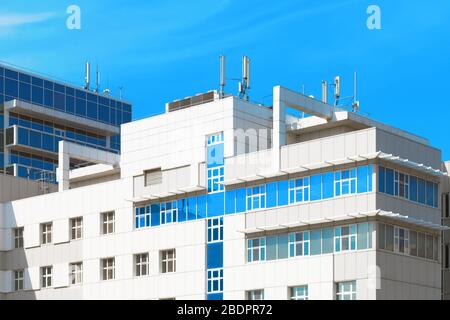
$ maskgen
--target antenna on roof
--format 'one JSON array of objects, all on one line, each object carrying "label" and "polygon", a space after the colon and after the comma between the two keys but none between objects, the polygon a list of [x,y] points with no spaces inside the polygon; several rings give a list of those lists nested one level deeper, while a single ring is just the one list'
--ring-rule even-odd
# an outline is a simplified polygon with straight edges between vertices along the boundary
[{"label": "antenna on roof", "polygon": [[100,84],[100,74],[98,65],[97,64],[96,73],[96,88],[95,92],[97,93],[99,92]]},{"label": "antenna on roof", "polygon": [[249,88],[250,89],[250,58],[244,55],[242,61],[242,80],[239,84],[239,91],[240,97],[247,101],[249,100],[248,93]]},{"label": "antenna on roof", "polygon": [[85,85],[84,89],[89,90],[90,86],[90,62],[88,61],[86,62],[85,77]]},{"label": "antenna on roof", "polygon": [[224,90],[226,83],[226,59],[224,55],[221,55],[220,58],[220,87],[219,96],[221,99],[225,96],[225,92]]},{"label": "antenna on roof", "polygon": [[357,99],[357,73],[355,70],[354,75],[354,92],[352,108],[353,112],[357,112],[358,111],[360,107],[360,103]]},{"label": "antenna on roof", "polygon": [[123,88],[123,86],[119,86],[119,99],[122,99],[122,94],[124,86]]},{"label": "antenna on roof", "polygon": [[327,81],[323,80],[322,83],[322,102],[327,103],[328,103],[328,85]]}]

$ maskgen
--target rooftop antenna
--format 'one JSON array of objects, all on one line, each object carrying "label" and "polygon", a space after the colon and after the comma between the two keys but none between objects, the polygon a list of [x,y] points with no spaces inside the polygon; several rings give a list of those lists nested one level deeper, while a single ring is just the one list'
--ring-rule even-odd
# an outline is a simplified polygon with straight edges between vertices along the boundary
[{"label": "rooftop antenna", "polygon": [[100,84],[100,74],[98,65],[97,64],[96,73],[96,88],[95,92],[97,93],[99,92]]},{"label": "rooftop antenna", "polygon": [[336,76],[334,82],[334,105],[337,106],[341,93],[340,95],[340,84],[341,86],[340,76]]},{"label": "rooftop antenna", "polygon": [[122,99],[122,94],[124,86],[123,88],[123,86],[119,86],[119,99]]},{"label": "rooftop antenna", "polygon": [[226,83],[226,59],[224,55],[221,55],[220,58],[220,89],[219,96],[221,99],[225,96],[225,92],[224,90]]},{"label": "rooftop antenna", "polygon": [[249,100],[248,93],[249,88],[250,89],[250,58],[244,55],[242,61],[242,80],[239,84],[239,91],[240,97],[247,101]]},{"label": "rooftop antenna", "polygon": [[107,78],[107,85],[105,89],[103,91],[104,94],[108,95],[110,94],[109,83],[109,78]]},{"label": "rooftop antenna", "polygon": [[353,112],[357,112],[358,111],[360,107],[360,103],[357,99],[357,73],[355,70],[354,75],[354,92],[352,108]]},{"label": "rooftop antenna", "polygon": [[328,103],[328,84],[326,80],[323,80],[322,83],[322,102],[327,103]]},{"label": "rooftop antenna", "polygon": [[86,62],[85,75],[85,85],[84,89],[89,90],[90,86],[90,62],[88,61]]}]

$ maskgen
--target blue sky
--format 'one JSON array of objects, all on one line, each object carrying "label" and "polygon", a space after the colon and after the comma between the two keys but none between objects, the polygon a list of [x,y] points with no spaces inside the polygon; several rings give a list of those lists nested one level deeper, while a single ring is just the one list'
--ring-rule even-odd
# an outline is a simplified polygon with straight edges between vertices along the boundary
[{"label": "blue sky", "polygon": [[[108,83],[113,94],[118,95],[118,87],[123,86],[123,95],[134,104],[134,119],[162,112],[165,102],[218,88],[218,56],[223,53],[227,56],[228,77],[240,77],[241,55],[246,54],[252,58],[252,88],[250,96],[253,101],[269,103],[273,85],[282,85],[299,90],[304,83],[307,94],[320,96],[322,79],[332,80],[336,74],[341,76],[343,95],[351,95],[353,88],[353,71],[359,72],[359,86],[358,93],[362,112],[373,118],[429,138],[433,145],[443,150],[443,159],[450,159],[450,106],[446,98],[450,82],[450,4],[449,0],[417,1],[395,0],[279,0],[270,2],[229,0],[155,1],[134,0],[124,1],[2,0],[0,6],[0,60],[44,73],[81,85],[84,77],[84,61],[88,59],[101,70],[103,88]],[[81,30],[67,30],[66,25],[66,7],[76,3],[81,9]],[[382,30],[368,30],[366,9],[371,3],[381,7]],[[229,82],[227,88],[228,93],[237,93],[237,83]]]}]

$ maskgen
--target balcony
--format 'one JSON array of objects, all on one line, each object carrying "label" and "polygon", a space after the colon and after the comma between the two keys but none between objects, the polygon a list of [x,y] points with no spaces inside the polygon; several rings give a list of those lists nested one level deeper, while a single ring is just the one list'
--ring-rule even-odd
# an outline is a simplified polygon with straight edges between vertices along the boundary
[{"label": "balcony", "polygon": [[75,143],[80,145],[94,148],[100,150],[117,154],[118,152],[106,147],[103,142],[99,141],[84,142],[70,137],[52,134],[16,125],[15,125],[5,129],[5,146],[11,150],[30,152],[34,154],[55,158],[58,158],[58,145],[59,141],[63,140]]}]

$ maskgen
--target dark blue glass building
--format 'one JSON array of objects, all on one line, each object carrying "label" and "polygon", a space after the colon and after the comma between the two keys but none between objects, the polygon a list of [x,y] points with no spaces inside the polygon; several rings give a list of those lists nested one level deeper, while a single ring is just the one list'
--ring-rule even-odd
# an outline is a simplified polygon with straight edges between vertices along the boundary
[{"label": "dark blue glass building", "polygon": [[[0,64],[0,170],[9,174],[33,180],[44,180],[55,182],[55,175],[58,159],[58,143],[61,139],[110,152],[116,153],[120,152],[120,125],[131,121],[132,108],[131,104],[104,94],[52,80],[39,75]],[[72,159],[71,167],[82,166],[83,162]]]}]

